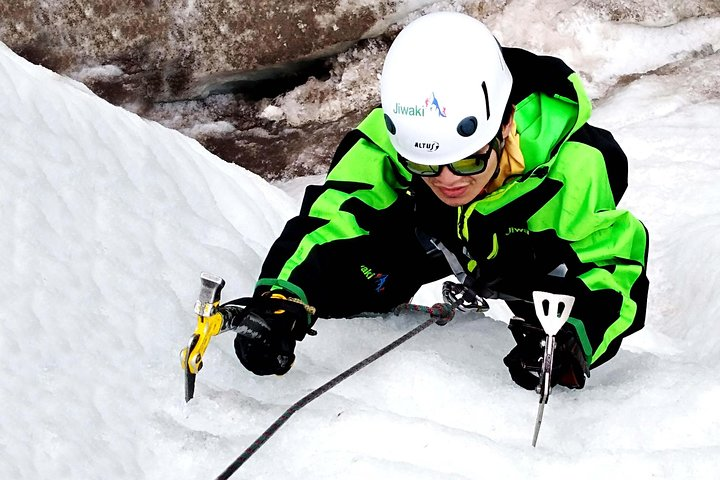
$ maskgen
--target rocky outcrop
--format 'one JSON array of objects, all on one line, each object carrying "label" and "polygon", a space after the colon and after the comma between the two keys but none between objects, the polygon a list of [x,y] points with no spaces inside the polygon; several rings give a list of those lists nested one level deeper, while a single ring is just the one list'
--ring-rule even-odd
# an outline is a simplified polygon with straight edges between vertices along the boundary
[{"label": "rocky outcrop", "polygon": [[[217,154],[268,176],[313,172],[311,157],[320,155],[327,159],[340,135],[375,99],[354,103],[354,112],[340,111],[324,116],[329,122],[319,125],[296,120],[300,112],[273,113],[268,100],[316,78],[318,90],[310,104],[324,101],[343,80],[337,69],[345,64],[337,55],[385,32],[388,26],[408,14],[407,10],[398,10],[394,2],[366,2],[358,0],[287,1],[283,0],[122,0],[55,0],[51,2],[13,0],[0,3],[0,40],[25,58],[82,82],[104,99],[192,135]],[[321,139],[307,148],[297,143],[307,143],[310,136]],[[381,39],[371,46],[383,56]],[[416,2],[415,8],[431,2]]]},{"label": "rocky outcrop", "polygon": [[173,101],[204,97],[210,94],[242,89],[243,84],[256,89],[258,81],[293,75],[299,70],[317,68],[317,61],[343,51],[361,39],[376,36],[395,20],[391,4],[331,0],[290,2],[279,0],[246,0],[241,2],[228,0],[128,0],[121,2],[106,0],[56,0],[52,2],[39,2],[32,0],[15,0],[0,6],[0,38],[11,48],[30,60],[83,81],[117,103],[141,97],[157,101]]},{"label": "rocky outcrop", "polygon": [[597,13],[607,15],[612,21],[661,27],[675,24],[687,18],[709,16],[716,16],[720,11],[720,0],[685,0],[681,2],[674,0],[584,0],[585,5]]}]

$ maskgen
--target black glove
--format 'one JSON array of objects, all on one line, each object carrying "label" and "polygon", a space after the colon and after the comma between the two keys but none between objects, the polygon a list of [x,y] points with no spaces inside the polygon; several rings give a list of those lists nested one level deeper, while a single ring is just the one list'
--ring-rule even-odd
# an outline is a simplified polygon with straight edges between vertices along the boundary
[{"label": "black glove", "polygon": [[237,332],[234,344],[237,356],[244,367],[256,375],[282,375],[289,371],[295,359],[294,350],[297,341],[303,339],[306,334],[315,334],[310,328],[314,320],[314,310],[287,292],[278,290],[226,303],[218,308],[224,319],[224,323],[229,323],[229,328]]},{"label": "black glove", "polygon": [[[534,390],[539,384],[539,378],[544,350],[543,342],[546,338],[546,334],[541,326],[531,324],[518,317],[514,317],[510,320],[509,327],[517,344],[502,361],[508,367],[511,378],[519,385],[528,390]],[[565,323],[555,336],[556,346],[553,359],[553,366],[551,374],[551,386],[558,384],[573,389],[579,389],[584,387],[585,377],[590,375],[585,355],[573,326]]]}]

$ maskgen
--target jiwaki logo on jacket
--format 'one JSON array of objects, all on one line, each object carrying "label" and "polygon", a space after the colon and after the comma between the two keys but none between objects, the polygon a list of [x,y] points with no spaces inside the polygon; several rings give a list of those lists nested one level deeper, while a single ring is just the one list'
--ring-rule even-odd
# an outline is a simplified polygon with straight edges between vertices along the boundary
[{"label": "jiwaki logo on jacket", "polygon": [[364,265],[361,266],[361,271],[365,277],[369,280],[373,281],[375,285],[375,291],[381,294],[385,287],[385,283],[389,276],[388,274],[376,273],[370,268]]}]

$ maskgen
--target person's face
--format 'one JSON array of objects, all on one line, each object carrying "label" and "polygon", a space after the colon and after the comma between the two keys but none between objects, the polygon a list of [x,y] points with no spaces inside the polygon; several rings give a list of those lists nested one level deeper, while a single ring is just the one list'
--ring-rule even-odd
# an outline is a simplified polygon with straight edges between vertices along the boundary
[{"label": "person's face", "polygon": [[[479,174],[466,176],[455,175],[448,167],[442,168],[439,175],[435,177],[422,177],[423,180],[438,198],[447,205],[455,207],[468,204],[485,191],[487,186],[493,178],[498,166],[499,159],[498,155],[502,153],[502,149],[494,150],[488,144],[477,152],[481,153],[492,150],[485,170]],[[506,138],[510,135],[512,122],[514,115],[514,110],[509,122],[501,128],[502,146]]]},{"label": "person's face", "polygon": [[[455,207],[467,204],[483,192],[495,173],[498,160],[497,153],[493,150],[484,171],[476,175],[460,176],[455,174],[447,167],[442,168],[439,175],[434,177],[422,177],[423,180],[438,198],[447,205]],[[479,151],[482,152],[491,147],[488,145]]]}]

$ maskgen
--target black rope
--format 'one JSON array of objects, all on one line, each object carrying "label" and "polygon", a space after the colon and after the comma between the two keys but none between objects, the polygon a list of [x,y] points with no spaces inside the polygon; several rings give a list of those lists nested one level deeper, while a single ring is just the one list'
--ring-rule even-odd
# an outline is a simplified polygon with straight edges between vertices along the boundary
[{"label": "black rope", "polygon": [[396,315],[404,310],[423,312],[429,314],[431,318],[365,359],[356,364],[302,398],[290,407],[267,429],[234,461],[218,476],[215,480],[226,480],[232,475],[284,424],[288,421],[292,415],[318,397],[363,368],[386,354],[434,323],[444,325],[452,319],[455,313],[453,305],[445,303],[440,303],[429,307],[412,304],[403,304],[395,309]]}]

